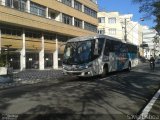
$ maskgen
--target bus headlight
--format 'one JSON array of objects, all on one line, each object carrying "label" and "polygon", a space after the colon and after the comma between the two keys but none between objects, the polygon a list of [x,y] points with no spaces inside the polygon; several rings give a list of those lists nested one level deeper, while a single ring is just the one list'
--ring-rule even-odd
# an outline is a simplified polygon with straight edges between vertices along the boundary
[{"label": "bus headlight", "polygon": [[85,66],[86,69],[92,67],[92,64],[90,64],[88,65]]},{"label": "bus headlight", "polygon": [[86,69],[90,67],[89,66],[85,66]]}]

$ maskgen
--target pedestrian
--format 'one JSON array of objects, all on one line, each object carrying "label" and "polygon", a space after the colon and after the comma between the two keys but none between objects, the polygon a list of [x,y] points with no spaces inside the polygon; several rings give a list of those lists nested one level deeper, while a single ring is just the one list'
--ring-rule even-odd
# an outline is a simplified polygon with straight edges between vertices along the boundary
[{"label": "pedestrian", "polygon": [[155,60],[153,56],[151,55],[149,62],[150,60],[150,69],[151,67],[154,71],[155,65]]}]

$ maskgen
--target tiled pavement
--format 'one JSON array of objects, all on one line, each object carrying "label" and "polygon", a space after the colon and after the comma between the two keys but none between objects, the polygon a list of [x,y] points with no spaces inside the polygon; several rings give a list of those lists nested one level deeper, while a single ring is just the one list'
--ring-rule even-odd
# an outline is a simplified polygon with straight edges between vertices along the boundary
[{"label": "tiled pavement", "polygon": [[13,77],[14,77],[15,80],[36,80],[40,79],[45,80],[57,78],[57,77],[62,76],[62,71],[60,70],[27,70],[17,73],[15,73]]},{"label": "tiled pavement", "polygon": [[13,80],[12,82],[2,83],[0,85],[0,89],[2,89],[12,87],[18,86],[22,85],[31,84],[42,82],[53,80],[56,81],[58,78],[63,77],[62,71],[60,70],[24,70],[26,71],[17,72],[13,74]]}]

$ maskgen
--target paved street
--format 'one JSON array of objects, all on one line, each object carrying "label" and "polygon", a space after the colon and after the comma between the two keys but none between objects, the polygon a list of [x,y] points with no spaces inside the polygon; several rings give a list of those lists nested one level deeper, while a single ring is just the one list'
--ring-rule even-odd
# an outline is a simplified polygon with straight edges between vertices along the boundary
[{"label": "paved street", "polygon": [[[105,78],[101,78],[97,77],[93,78],[79,79],[74,77],[60,76],[46,81],[40,82],[36,84],[26,85],[22,85],[17,87],[13,87],[5,89],[1,89],[0,94],[0,113],[4,113],[3,117],[7,114],[23,114],[20,118],[26,120],[33,119],[31,120],[39,119],[43,120],[47,117],[50,118],[54,118],[54,120],[109,120],[124,120],[131,119],[132,115],[136,114],[140,114],[145,106],[153,96],[160,86],[160,68],[156,68],[156,71],[151,71],[148,66],[148,64],[144,64],[135,68],[130,72],[125,72],[127,71],[113,73],[109,75]],[[160,114],[157,110],[160,109],[156,106],[154,106],[150,114]],[[157,100],[157,106],[159,103]],[[156,108],[156,113],[154,112]],[[41,116],[39,117],[39,113]]]}]

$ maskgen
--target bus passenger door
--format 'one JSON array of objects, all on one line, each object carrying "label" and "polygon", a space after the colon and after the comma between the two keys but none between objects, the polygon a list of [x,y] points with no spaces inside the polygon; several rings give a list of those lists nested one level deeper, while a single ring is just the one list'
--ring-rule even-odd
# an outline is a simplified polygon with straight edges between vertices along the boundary
[{"label": "bus passenger door", "polygon": [[[94,53],[93,51],[95,61],[94,62],[94,69],[93,70],[94,74],[100,74],[102,70],[101,67],[102,69],[101,65],[102,67],[102,61],[101,56],[100,58],[103,48],[105,39],[104,38],[100,38],[95,40]],[[101,59],[96,59],[99,58]]]},{"label": "bus passenger door", "polygon": [[115,52],[110,52],[109,57],[109,61],[110,71],[116,71],[117,65],[116,55]]}]

